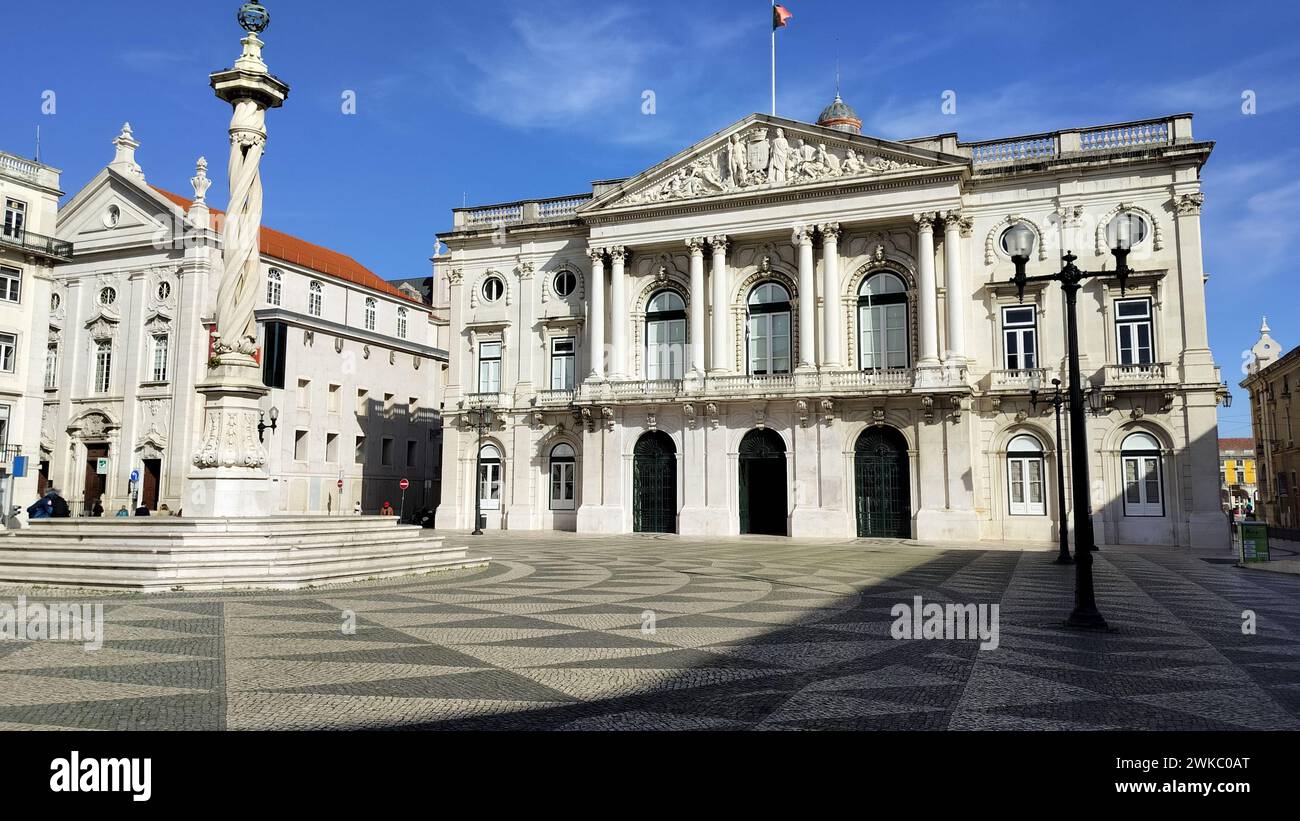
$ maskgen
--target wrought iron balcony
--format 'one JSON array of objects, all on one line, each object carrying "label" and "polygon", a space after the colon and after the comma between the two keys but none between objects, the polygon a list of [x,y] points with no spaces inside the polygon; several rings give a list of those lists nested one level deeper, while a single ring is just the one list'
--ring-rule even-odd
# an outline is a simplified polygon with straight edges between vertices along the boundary
[{"label": "wrought iron balcony", "polygon": [[67,262],[71,260],[73,247],[71,243],[42,235],[23,229],[5,225],[0,230],[0,245],[50,260]]},{"label": "wrought iron balcony", "polygon": [[16,457],[22,454],[22,445],[0,444],[0,465],[11,465]]}]

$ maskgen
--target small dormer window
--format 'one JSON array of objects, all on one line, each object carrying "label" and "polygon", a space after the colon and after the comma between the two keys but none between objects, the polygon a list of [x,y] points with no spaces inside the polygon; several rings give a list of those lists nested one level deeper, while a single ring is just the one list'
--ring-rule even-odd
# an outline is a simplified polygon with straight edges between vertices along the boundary
[{"label": "small dormer window", "polygon": [[99,303],[103,306],[111,306],[115,304],[117,298],[117,294],[115,289],[111,287],[103,287],[99,293]]}]

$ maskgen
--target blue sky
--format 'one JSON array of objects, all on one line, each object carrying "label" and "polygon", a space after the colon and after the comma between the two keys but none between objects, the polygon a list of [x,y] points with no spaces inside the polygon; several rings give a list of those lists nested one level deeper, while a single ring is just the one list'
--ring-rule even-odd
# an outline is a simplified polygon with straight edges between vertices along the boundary
[{"label": "blue sky", "polygon": [[[271,141],[264,165],[267,224],[347,252],[386,277],[425,274],[436,231],[450,227],[452,206],[588,191],[590,180],[635,174],[749,113],[769,109],[769,4],[764,0],[621,2],[339,2],[335,0],[266,0],[273,22],[265,37],[270,68],[293,86],[288,104],[268,117]],[[1204,238],[1213,351],[1234,386],[1264,311],[1283,346],[1300,345],[1300,299],[1285,270],[1300,247],[1294,227],[1300,183],[1300,50],[1294,41],[1300,6],[1290,2],[979,2],[881,3],[787,0],[795,18],[778,36],[779,114],[811,121],[834,94],[837,57],[844,95],[864,119],[864,132],[890,139],[957,130],[962,139],[980,139],[1193,111],[1196,136],[1219,143],[1204,173]],[[0,87],[0,149],[30,157],[39,124],[45,161],[64,170],[64,189],[72,194],[112,157],[111,140],[126,119],[143,145],[137,156],[150,182],[187,195],[196,156],[207,155],[216,178],[213,203],[223,202],[228,107],[211,95],[206,75],[233,62],[239,51],[235,1],[149,5],[146,14],[124,14],[102,1],[47,0],[25,7],[23,29],[41,35],[7,38],[8,78]],[[1235,406],[1221,413],[1222,435],[1249,435],[1249,414],[1239,390]],[[957,114],[940,113],[941,94],[956,92]],[[356,93],[356,115],[342,114],[342,94]],[[1255,92],[1256,114],[1242,114],[1242,93]],[[44,91],[55,91],[56,113],[41,113]],[[641,113],[645,90],[655,91],[656,113]]]}]

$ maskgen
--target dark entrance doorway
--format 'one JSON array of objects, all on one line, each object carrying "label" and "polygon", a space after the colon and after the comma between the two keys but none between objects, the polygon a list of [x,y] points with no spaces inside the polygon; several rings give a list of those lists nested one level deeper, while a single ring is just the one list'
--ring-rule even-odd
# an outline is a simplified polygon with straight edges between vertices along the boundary
[{"label": "dark entrance doorway", "polygon": [[37,496],[43,496],[46,490],[50,485],[50,469],[48,460],[42,460],[39,464],[37,491]]},{"label": "dark entrance doorway", "polygon": [[911,538],[910,484],[906,441],[896,429],[885,427],[869,427],[859,436],[855,449],[855,471],[857,530],[859,537],[895,538]]},{"label": "dark entrance doorway", "polygon": [[85,478],[83,498],[83,515],[93,509],[95,503],[103,497],[105,491],[107,475],[98,473],[97,468],[98,459],[108,457],[108,444],[88,444],[86,448],[86,459]]},{"label": "dark entrance doorway", "polygon": [[676,533],[677,492],[676,469],[676,450],[671,438],[661,431],[652,431],[641,436],[634,449],[633,472],[633,532],[660,533]]},{"label": "dark entrance doorway", "polygon": [[157,510],[160,484],[161,468],[161,459],[144,459],[143,464],[143,471],[141,477],[142,484],[141,489],[141,503],[151,510]]},{"label": "dark entrance doorway", "polygon": [[743,438],[739,448],[739,489],[740,533],[747,534],[787,535],[786,458],[784,443],[780,435],[768,429],[750,430]]}]

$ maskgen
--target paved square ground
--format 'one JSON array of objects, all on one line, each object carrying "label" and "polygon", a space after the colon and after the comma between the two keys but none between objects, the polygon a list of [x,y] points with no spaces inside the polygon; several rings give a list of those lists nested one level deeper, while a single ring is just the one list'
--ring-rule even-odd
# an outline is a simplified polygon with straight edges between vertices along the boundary
[{"label": "paved square ground", "polygon": [[[1058,628],[1071,603],[1074,568],[1051,565],[1052,552],[945,548],[862,541],[826,543],[759,538],[712,541],[672,537],[510,533],[474,538],[474,548],[495,558],[488,568],[288,593],[138,595],[0,589],[0,600],[103,601],[107,640],[97,653],[72,643],[0,641],[0,729],[957,729],[1300,729],[1300,578],[1235,569],[1220,556],[1168,548],[1113,548],[1096,555],[1099,607],[1118,632],[1083,635]],[[1000,647],[982,652],[975,641],[891,639],[892,607],[919,595],[927,602],[1000,604]],[[1245,610],[1256,613],[1258,634],[1242,635]],[[351,613],[356,632],[343,631]]]}]

